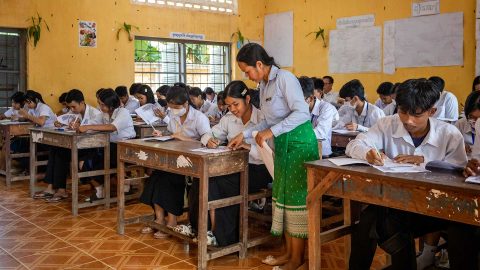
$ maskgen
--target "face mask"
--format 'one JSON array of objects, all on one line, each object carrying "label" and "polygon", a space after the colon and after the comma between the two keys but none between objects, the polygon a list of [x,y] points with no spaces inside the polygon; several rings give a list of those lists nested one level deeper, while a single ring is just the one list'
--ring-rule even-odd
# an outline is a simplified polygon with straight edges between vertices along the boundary
[{"label": "face mask", "polygon": [[68,108],[63,108],[62,111],[62,113],[67,113],[68,112]]},{"label": "face mask", "polygon": [[352,100],[348,101],[345,101],[344,106],[346,106],[353,109],[356,109],[357,105],[356,102],[353,106],[351,103]]},{"label": "face mask", "polygon": [[179,117],[183,116],[186,112],[186,108],[176,109],[171,108],[171,111],[174,116],[178,116]]},{"label": "face mask", "polygon": [[165,107],[167,106],[167,101],[164,99],[158,99],[158,102],[160,106]]},{"label": "face mask", "polygon": [[471,128],[473,129],[471,130],[475,130],[475,128],[476,120],[470,119],[468,119],[468,123],[469,123]]}]

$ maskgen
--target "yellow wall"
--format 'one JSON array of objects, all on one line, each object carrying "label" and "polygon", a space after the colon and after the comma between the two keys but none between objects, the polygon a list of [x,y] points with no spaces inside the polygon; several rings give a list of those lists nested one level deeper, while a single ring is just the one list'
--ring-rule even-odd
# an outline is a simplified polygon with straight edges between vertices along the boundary
[{"label": "yellow wall", "polygon": [[[27,80],[28,88],[41,92],[46,102],[56,110],[59,108],[58,97],[62,92],[75,88],[83,90],[89,103],[95,104],[94,92],[101,87],[114,87],[118,85],[130,85],[134,79],[134,42],[128,42],[126,35],[122,35],[119,41],[116,40],[116,30],[123,21],[141,28],[135,34],[143,36],[168,38],[171,32],[184,32],[204,34],[207,41],[229,42],[231,34],[239,28],[248,39],[263,40],[263,21],[265,6],[265,0],[239,0],[238,15],[229,15],[138,5],[132,5],[129,0],[0,0],[0,27],[25,28],[29,26],[25,20],[37,12],[46,19],[51,31],[43,30],[41,38],[36,48],[28,45]],[[78,20],[95,21],[97,25],[97,48],[79,48],[78,43]],[[235,69],[234,77],[238,76],[239,72]],[[234,49],[232,56],[236,55]]]},{"label": "yellow wall", "polygon": [[[291,70],[297,75],[318,76],[328,75],[328,48],[323,48],[321,40],[313,41],[312,37],[304,37],[308,32],[315,31],[320,26],[326,30],[336,29],[336,18],[370,14],[375,14],[375,25],[382,26],[384,21],[411,17],[411,0],[371,0],[367,1],[351,0],[336,1],[332,0],[267,0],[265,14],[289,11],[294,11],[294,66]],[[377,97],[375,92],[378,84],[384,81],[399,82],[410,78],[427,77],[437,74],[446,80],[446,89],[454,92],[462,104],[471,90],[471,85],[474,77],[475,61],[475,20],[474,16],[475,0],[440,0],[441,13],[454,12],[464,12],[464,66],[413,68],[403,68],[397,69],[394,75],[387,75],[382,73],[360,74],[333,74],[335,81],[334,88],[338,90],[347,81],[354,78],[360,79],[365,86],[370,101],[375,101]]]}]

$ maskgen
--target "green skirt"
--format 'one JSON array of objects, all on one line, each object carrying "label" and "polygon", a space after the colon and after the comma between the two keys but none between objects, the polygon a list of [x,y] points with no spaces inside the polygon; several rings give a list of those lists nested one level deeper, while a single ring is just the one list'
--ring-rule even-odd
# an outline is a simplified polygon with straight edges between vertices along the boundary
[{"label": "green skirt", "polygon": [[310,121],[308,121],[289,132],[281,135],[274,139],[275,150],[274,169],[274,177],[272,195],[272,199],[273,203],[272,208],[272,223],[271,234],[279,236],[286,232],[292,237],[301,238],[308,238],[308,221],[306,204],[307,190],[307,174],[304,165],[305,162],[319,159],[318,147],[317,140]]}]

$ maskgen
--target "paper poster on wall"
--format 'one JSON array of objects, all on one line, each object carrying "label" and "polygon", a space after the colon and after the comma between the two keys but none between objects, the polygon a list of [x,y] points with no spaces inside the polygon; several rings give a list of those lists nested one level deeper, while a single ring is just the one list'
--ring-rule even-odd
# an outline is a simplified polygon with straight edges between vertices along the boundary
[{"label": "paper poster on wall", "polygon": [[406,19],[396,20],[394,28],[395,28],[395,67],[417,67],[440,66],[448,66],[463,65],[463,12],[457,13],[449,13],[437,15],[415,17]]},{"label": "paper poster on wall", "polygon": [[383,72],[387,74],[393,74],[395,71],[395,21],[389,21],[384,23],[383,47]]},{"label": "paper poster on wall", "polygon": [[175,32],[171,32],[170,34],[170,38],[176,39],[193,40],[201,40],[201,41],[205,40],[205,35],[203,34],[187,33]]},{"label": "paper poster on wall", "polygon": [[416,2],[412,3],[412,15],[413,17],[417,16],[421,16],[439,14],[440,12],[440,0],[430,0],[428,1],[424,1]]},{"label": "paper poster on wall", "polygon": [[476,43],[476,58],[475,73],[476,75],[474,76],[479,76],[480,74],[480,41],[477,40]]},{"label": "paper poster on wall", "polygon": [[476,18],[480,18],[480,0],[477,0],[476,3]]},{"label": "paper poster on wall", "polygon": [[375,17],[372,13],[368,15],[356,16],[352,17],[348,17],[338,18],[336,22],[336,28],[338,29],[342,29],[359,27],[363,27],[374,26],[375,21]]},{"label": "paper poster on wall", "polygon": [[476,32],[475,30],[476,34],[476,40],[480,40],[480,19],[476,19]]},{"label": "paper poster on wall", "polygon": [[381,27],[361,27],[357,28],[334,30],[330,31],[329,56],[329,73],[350,73],[373,72],[381,72]]},{"label": "paper poster on wall", "polygon": [[79,21],[79,46],[82,47],[97,47],[96,23],[91,21]]},{"label": "paper poster on wall", "polygon": [[270,55],[274,57],[275,61],[282,67],[289,67],[293,66],[293,12],[286,12],[274,14],[266,15],[264,21],[264,40],[265,48]]}]

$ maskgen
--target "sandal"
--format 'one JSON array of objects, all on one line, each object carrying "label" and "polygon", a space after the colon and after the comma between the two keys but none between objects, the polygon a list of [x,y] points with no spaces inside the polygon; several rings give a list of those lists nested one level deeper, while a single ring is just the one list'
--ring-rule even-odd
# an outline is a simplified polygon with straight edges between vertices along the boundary
[{"label": "sandal", "polygon": [[56,203],[61,201],[69,197],[67,196],[69,195],[64,196],[60,195],[58,196],[54,195],[54,196],[45,200],[47,202],[52,203]]},{"label": "sandal", "polygon": [[95,201],[104,199],[105,198],[101,198],[97,197],[96,193],[95,192],[84,200],[86,201],[84,202],[88,202],[93,203]]},{"label": "sandal", "polygon": [[214,247],[218,246],[218,244],[215,236],[214,235],[212,231],[207,231],[207,246],[216,246]]},{"label": "sandal", "polygon": [[278,261],[274,256],[270,255],[269,255],[264,259],[263,258],[262,263],[272,266],[279,266],[284,264],[289,261],[286,260],[284,261]]},{"label": "sandal", "polygon": [[156,239],[164,239],[169,237],[170,235],[166,233],[160,232],[162,231],[156,231],[158,232],[154,233],[153,237]]},{"label": "sandal", "polygon": [[54,193],[46,192],[47,191],[44,191],[34,194],[33,198],[36,199],[45,199],[52,198],[54,195]]},{"label": "sandal", "polygon": [[140,232],[142,233],[140,234],[148,234],[153,233],[154,230],[150,227],[148,226],[146,226],[142,228]]},{"label": "sandal", "polygon": [[178,233],[182,234],[189,237],[193,237],[194,236],[192,226],[190,224],[186,225],[181,224],[174,227],[168,227],[170,228],[174,231]]}]

